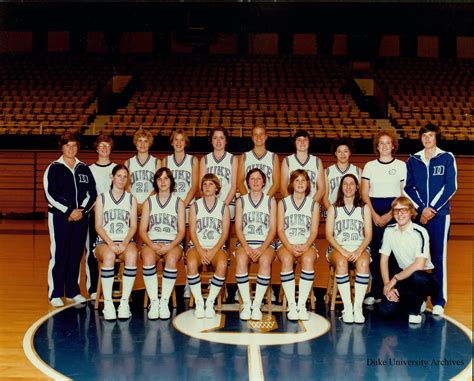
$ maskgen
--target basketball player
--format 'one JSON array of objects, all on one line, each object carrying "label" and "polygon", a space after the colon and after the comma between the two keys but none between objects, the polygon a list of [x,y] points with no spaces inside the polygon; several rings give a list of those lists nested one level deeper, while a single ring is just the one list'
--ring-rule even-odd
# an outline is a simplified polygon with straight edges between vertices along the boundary
[{"label": "basketball player", "polygon": [[237,179],[238,159],[233,155],[225,150],[229,137],[228,131],[223,127],[215,127],[211,133],[211,143],[213,148],[212,152],[202,157],[200,161],[200,180],[207,173],[212,173],[216,175],[220,181],[221,187],[219,197],[229,208],[231,221],[233,221],[235,216],[235,199]]},{"label": "basketball player", "polygon": [[[311,185],[309,177],[306,171],[302,169],[298,169],[292,172],[288,189],[289,195],[280,201],[278,205],[278,235],[281,242],[278,249],[277,254],[281,264],[281,278],[283,290],[288,301],[288,320],[309,320],[309,315],[306,308],[306,301],[313,286],[314,276],[314,263],[317,258],[317,253],[315,243],[318,231],[319,219],[319,204],[309,197],[311,190]],[[297,304],[295,298],[295,283],[294,268],[295,260],[301,262],[302,269],[299,286],[299,299]]]},{"label": "basketball player", "polygon": [[[264,194],[262,190],[265,185],[266,176],[259,168],[253,168],[247,173],[246,182],[250,192],[237,200],[235,224],[238,244],[236,250],[236,276],[239,292],[243,302],[241,306],[240,315],[240,320],[262,320],[262,314],[260,308],[265,292],[271,282],[271,266],[275,256],[275,251],[272,243],[276,233],[276,221],[277,207],[275,199]],[[257,283],[254,301],[251,303],[249,286],[248,269],[250,263],[258,263]]]},{"label": "basketball player", "polygon": [[137,201],[135,197],[125,190],[128,181],[129,171],[125,165],[116,165],[112,171],[112,185],[109,191],[101,194],[97,197],[95,218],[98,237],[95,253],[97,260],[102,262],[101,280],[104,298],[104,307],[103,312],[105,320],[116,320],[117,314],[112,299],[112,290],[114,279],[114,267],[116,258],[124,259],[125,264],[123,279],[123,287],[121,300],[118,310],[118,319],[128,319],[131,315],[129,304],[129,298],[135,281],[137,270],[137,249],[135,244],[132,240],[137,228]]},{"label": "basketball player", "polygon": [[[201,181],[201,192],[203,197],[195,202],[190,210],[189,227],[193,247],[187,252],[187,276],[191,291],[196,303],[195,317],[199,319],[206,318],[211,319],[215,317],[214,303],[225,281],[228,257],[223,247],[229,233],[230,218],[228,206],[219,199],[220,184],[216,174],[205,174]],[[212,279],[208,298],[204,310],[204,303],[201,291],[201,284],[199,272],[201,265],[212,266],[215,272]]]},{"label": "basketball player", "polygon": [[[342,177],[335,203],[328,209],[326,224],[326,238],[329,243],[327,254],[327,259],[335,268],[337,286],[344,304],[344,309],[342,313],[342,320],[346,323],[365,323],[362,307],[364,297],[368,286],[370,257],[368,249],[372,236],[372,221],[369,207],[363,203],[360,195],[358,179],[354,174],[347,174]],[[352,303],[349,276],[349,264],[353,265],[356,270],[354,305]]]},{"label": "basketball player", "polygon": [[456,161],[452,153],[444,151],[437,147],[437,143],[441,138],[441,132],[438,126],[432,124],[428,124],[420,128],[419,135],[424,149],[409,157],[407,164],[407,181],[404,190],[405,194],[412,200],[419,215],[419,221],[426,229],[430,237],[430,250],[434,268],[433,273],[440,287],[437,294],[432,297],[433,314],[440,315],[444,313],[444,308],[447,302],[447,243],[450,227],[450,201],[457,189],[457,168]]},{"label": "basketball player", "polygon": [[[150,303],[148,314],[149,319],[166,319],[170,318],[169,299],[177,279],[177,265],[183,253],[182,241],[185,235],[185,212],[184,203],[175,192],[176,184],[170,168],[162,167],[155,173],[153,182],[155,193],[150,196],[143,205],[142,214],[139,230],[141,238],[146,246],[142,249],[141,254],[143,265],[143,276]],[[162,294],[161,301],[158,297],[158,288],[156,268],[156,262],[163,256],[165,261],[163,273]]]},{"label": "basketball player", "polygon": [[153,190],[153,177],[157,169],[161,167],[160,160],[149,153],[149,150],[153,143],[153,137],[150,132],[142,129],[139,129],[134,135],[133,142],[137,149],[137,154],[129,159],[124,163],[130,172],[129,189],[130,193],[136,197],[138,208],[138,216],[140,216],[143,203]]},{"label": "basketball player", "polygon": [[336,159],[336,163],[325,169],[325,192],[323,200],[324,206],[326,210],[329,210],[330,206],[336,201],[341,178],[345,175],[351,173],[360,181],[362,170],[358,167],[350,163],[350,157],[354,150],[354,146],[350,137],[342,137],[335,140],[332,146],[332,152]]},{"label": "basketball player", "polygon": [[260,168],[264,173],[267,179],[263,192],[271,197],[278,191],[280,183],[280,165],[278,155],[267,150],[266,145],[267,136],[265,127],[261,126],[255,126],[252,130],[252,139],[254,146],[252,150],[244,153],[240,156],[238,175],[238,185],[240,193],[244,194],[248,193],[248,189],[246,186],[245,181],[247,173],[253,168]]},{"label": "basketball player", "polygon": [[319,203],[323,197],[325,192],[324,175],[323,165],[321,159],[316,156],[309,154],[310,137],[307,131],[302,130],[298,130],[293,137],[294,144],[296,149],[296,153],[286,157],[281,166],[281,184],[280,191],[283,197],[289,196],[288,189],[290,176],[293,171],[300,168],[306,170],[310,179],[311,187],[311,192],[309,196]]},{"label": "basketball player", "polygon": [[[433,269],[430,256],[430,240],[427,230],[423,227],[412,222],[412,218],[416,217],[417,212],[411,201],[406,197],[399,197],[393,201],[391,210],[397,224],[391,224],[385,229],[382,246],[380,250],[381,256],[380,266],[384,287],[383,292],[384,298],[378,310],[385,316],[392,316],[397,313],[405,313],[409,315],[409,323],[418,324],[422,322],[421,314],[425,307],[424,303],[428,295],[435,296],[439,287],[435,278],[429,271]],[[388,259],[393,252],[398,266],[394,271],[389,270]]]},{"label": "basketball player", "polygon": [[[97,161],[89,166],[94,178],[98,195],[106,192],[110,189],[112,178],[112,170],[117,164],[110,160],[110,155],[113,149],[113,141],[111,137],[106,135],[99,135],[94,142],[94,148],[98,154]],[[88,292],[92,299],[95,299],[96,295],[98,276],[98,268],[97,261],[94,255],[93,255],[95,243],[97,238],[97,234],[95,230],[95,216],[94,211],[91,211],[89,218],[89,226],[86,244],[86,284]]]},{"label": "basketball player", "polygon": [[66,131],[59,140],[59,147],[62,152],[62,156],[50,164],[45,171],[43,180],[45,193],[48,204],[48,224],[51,242],[50,251],[50,258],[48,270],[48,296],[51,306],[60,307],[64,305],[63,296],[78,303],[86,300],[80,293],[80,288],[78,283],[80,272],[80,264],[84,250],[88,225],[88,216],[97,197],[95,181],[89,167],[76,158],[80,143],[79,137]]}]

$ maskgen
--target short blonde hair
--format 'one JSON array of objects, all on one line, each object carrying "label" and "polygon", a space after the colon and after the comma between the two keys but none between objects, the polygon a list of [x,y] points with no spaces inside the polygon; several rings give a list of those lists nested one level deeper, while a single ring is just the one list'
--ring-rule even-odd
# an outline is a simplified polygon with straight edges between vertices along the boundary
[{"label": "short blonde hair", "polygon": [[400,196],[393,201],[391,205],[391,213],[393,218],[394,212],[393,214],[396,205],[398,204],[409,208],[410,214],[412,219],[416,217],[417,215],[417,211],[414,206],[411,200],[408,198],[404,196]]},{"label": "short blonde hair", "polygon": [[200,191],[201,190],[202,192],[203,188],[203,185],[205,181],[212,181],[216,186],[216,195],[218,195],[220,193],[221,187],[220,181],[218,177],[214,174],[210,173],[208,173],[204,175],[201,181]]},{"label": "short blonde hair", "polygon": [[378,149],[379,141],[382,136],[386,136],[390,137],[392,142],[393,148],[393,154],[397,153],[399,145],[398,138],[398,137],[394,131],[388,129],[384,129],[375,134],[373,141],[373,143],[374,153],[378,155],[379,153]]},{"label": "short blonde hair", "polygon": [[133,140],[134,145],[136,145],[139,139],[143,137],[144,137],[148,140],[150,147],[153,143],[154,139],[152,134],[148,131],[140,128],[134,135]]},{"label": "short blonde hair", "polygon": [[185,147],[188,147],[190,143],[190,141],[187,133],[184,129],[180,128],[173,131],[170,136],[170,144],[172,144],[177,135],[181,134],[184,138],[185,142]]}]

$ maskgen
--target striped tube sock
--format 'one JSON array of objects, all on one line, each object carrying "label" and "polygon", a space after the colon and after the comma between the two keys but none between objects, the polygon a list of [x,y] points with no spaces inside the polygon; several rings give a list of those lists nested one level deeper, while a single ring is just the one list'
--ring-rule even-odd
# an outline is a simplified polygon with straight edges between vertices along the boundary
[{"label": "striped tube sock", "polygon": [[150,300],[150,302],[154,302],[158,301],[158,284],[156,267],[153,265],[154,266],[149,266],[147,267],[143,266],[143,277],[146,289],[147,292]]},{"label": "striped tube sock", "polygon": [[356,275],[355,284],[355,288],[354,307],[361,308],[362,308],[362,304],[365,296],[369,281],[369,274],[363,274],[357,273]]},{"label": "striped tube sock", "polygon": [[163,272],[162,293],[161,298],[164,299],[169,300],[171,294],[177,278],[177,273],[178,273],[177,269],[169,269],[165,267]]},{"label": "striped tube sock", "polygon": [[347,274],[340,275],[336,274],[336,278],[337,286],[343,302],[344,306],[344,310],[349,311],[352,313],[352,304],[350,290],[350,286],[349,275]]},{"label": "striped tube sock", "polygon": [[188,275],[187,278],[190,289],[193,296],[197,304],[198,303],[203,303],[203,301],[201,289],[201,281],[199,273],[195,275]]},{"label": "striped tube sock", "polygon": [[[106,301],[112,301],[112,291],[114,279],[114,269],[113,267],[109,268],[106,268],[102,267],[101,274],[101,278],[102,290],[105,302]],[[97,297],[101,297],[98,294]]]},{"label": "striped tube sock", "polygon": [[248,273],[246,273],[241,275],[237,274],[236,275],[236,279],[240,295],[244,304],[250,303],[250,295],[249,280]]},{"label": "striped tube sock", "polygon": [[271,277],[258,274],[257,279],[257,284],[255,294],[255,298],[253,303],[253,307],[256,308],[260,308],[263,298],[267,289],[270,284]]},{"label": "striped tube sock", "polygon": [[121,302],[128,302],[130,295],[132,291],[136,276],[137,272],[137,267],[129,267],[125,266],[124,272],[123,275],[123,290],[122,295]]},{"label": "striped tube sock", "polygon": [[295,304],[295,282],[294,271],[284,273],[280,273],[282,285],[283,289],[289,305]]},{"label": "striped tube sock", "polygon": [[225,278],[221,278],[214,274],[211,283],[211,285],[208,298],[207,299],[206,304],[211,305],[213,305],[215,300],[224,284]]},{"label": "striped tube sock", "polygon": [[299,288],[299,297],[298,304],[301,305],[305,305],[311,290],[313,286],[314,278],[314,271],[312,271],[302,270],[300,277]]}]

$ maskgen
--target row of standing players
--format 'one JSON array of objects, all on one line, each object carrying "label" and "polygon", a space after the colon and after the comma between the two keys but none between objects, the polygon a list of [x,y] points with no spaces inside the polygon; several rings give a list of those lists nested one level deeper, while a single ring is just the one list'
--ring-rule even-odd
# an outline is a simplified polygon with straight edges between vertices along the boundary
[{"label": "row of standing players", "polygon": [[[133,136],[137,154],[119,166],[111,162],[112,138],[100,135],[95,144],[98,154],[97,162],[88,167],[77,159],[79,139],[66,133],[59,141],[63,155],[48,167],[44,176],[44,187],[49,206],[48,221],[51,238],[51,258],[48,270],[49,300],[54,307],[63,305],[62,297],[83,301],[77,281],[85,239],[87,233],[87,288],[92,296],[97,286],[97,259],[103,262],[101,279],[105,298],[104,318],[115,319],[116,312],[111,299],[115,257],[124,257],[123,298],[118,309],[118,318],[129,318],[128,298],[136,276],[137,247],[132,240],[137,230],[139,248],[144,243],[141,253],[145,285],[151,301],[148,314],[150,318],[169,318],[168,300],[177,276],[177,263],[183,252],[182,242],[191,243],[187,252],[187,280],[196,302],[196,318],[213,317],[215,313],[213,304],[224,282],[227,268],[227,254],[224,249],[231,219],[234,215],[238,245],[236,249],[236,279],[243,302],[240,315],[242,319],[261,319],[260,305],[266,288],[270,282],[271,264],[276,254],[281,263],[282,286],[289,303],[288,319],[308,319],[305,303],[314,281],[314,262],[317,257],[315,243],[319,221],[321,202],[327,211],[326,236],[329,243],[327,258],[335,267],[338,287],[344,302],[343,321],[363,323],[362,305],[369,278],[369,262],[372,279],[371,295],[364,301],[370,305],[384,298],[383,311],[401,310],[409,313],[411,322],[418,322],[420,305],[430,293],[434,313],[441,314],[447,301],[446,272],[446,243],[449,232],[449,200],[456,191],[456,164],[453,155],[436,147],[441,135],[437,126],[427,125],[419,130],[424,149],[409,158],[406,164],[394,157],[398,147],[397,136],[390,130],[380,131],[374,138],[374,150],[378,158],[366,164],[363,171],[349,162],[353,146],[350,138],[345,137],[335,140],[333,147],[336,163],[324,170],[320,159],[309,153],[309,133],[299,130],[294,137],[296,153],[284,159],[281,166],[277,155],[267,150],[265,144],[267,137],[265,128],[257,127],[252,130],[253,149],[237,159],[225,150],[229,135],[224,128],[215,128],[211,134],[212,152],[199,159],[184,152],[189,142],[184,130],[175,130],[169,138],[175,152],[161,161],[148,153],[154,139],[150,133],[140,130]],[[212,264],[215,270],[206,304],[201,295],[199,269],[201,264]],[[248,262],[259,262],[255,300],[250,302],[248,274]],[[161,302],[157,295],[156,261],[164,255],[165,261]],[[299,302],[295,302],[295,277],[292,269],[296,258],[302,263],[299,286]],[[356,268],[355,299],[351,304],[348,275],[349,263]],[[435,280],[426,283],[414,297],[411,283],[419,280],[417,274],[427,274]],[[389,239],[382,240],[386,226],[396,239],[392,248],[388,246]],[[283,198],[277,205],[273,195],[279,190]],[[401,225],[398,217],[409,216],[409,224]],[[202,199],[193,199],[200,185]],[[411,295],[400,299],[400,289]],[[237,202],[235,196],[237,184],[241,194]],[[396,260],[389,263],[387,259],[392,252]],[[95,218],[88,218],[95,204]],[[410,222],[415,217],[422,226]],[[92,229],[87,229],[87,220],[91,221]],[[278,231],[278,244],[273,239]],[[397,199],[405,194],[408,199]],[[141,215],[140,227],[136,220]],[[408,225],[410,234],[404,232]]]}]

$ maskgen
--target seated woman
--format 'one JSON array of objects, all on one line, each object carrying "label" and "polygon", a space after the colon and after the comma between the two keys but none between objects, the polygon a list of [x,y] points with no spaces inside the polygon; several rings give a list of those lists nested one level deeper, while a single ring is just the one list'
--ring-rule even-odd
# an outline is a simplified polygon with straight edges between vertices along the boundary
[{"label": "seated woman", "polygon": [[97,244],[95,248],[95,255],[98,261],[102,262],[101,280],[104,298],[104,307],[103,312],[105,320],[115,320],[117,316],[112,299],[112,290],[114,279],[114,267],[116,258],[124,259],[125,267],[123,278],[123,287],[121,301],[118,309],[118,319],[128,319],[131,315],[129,304],[129,298],[135,281],[137,270],[137,248],[132,239],[137,229],[137,202],[134,196],[125,191],[129,175],[129,171],[126,166],[119,164],[112,171],[112,185],[109,191],[98,196],[95,208],[95,227],[98,235]]},{"label": "seated woman", "polygon": [[[169,299],[177,279],[177,265],[183,253],[182,241],[185,235],[185,210],[184,203],[175,192],[176,184],[170,168],[162,167],[154,174],[153,185],[155,192],[144,202],[139,230],[140,236],[146,246],[142,249],[141,254],[143,265],[143,276],[145,285],[150,301],[148,319],[166,319],[170,318]],[[161,301],[159,300],[156,267],[156,263],[162,256],[165,260],[163,273],[162,294]]]},{"label": "seated woman", "polygon": [[[314,263],[317,258],[317,252],[315,242],[318,233],[319,217],[319,204],[309,197],[311,186],[308,174],[304,169],[297,169],[291,173],[288,189],[289,195],[278,203],[278,235],[281,242],[278,249],[277,254],[281,264],[281,280],[283,289],[288,302],[288,320],[309,320],[309,315],[306,308],[306,301],[313,286],[314,276]],[[295,284],[294,267],[295,260],[300,261],[302,266],[299,287],[299,300],[297,305],[295,298]]]},{"label": "seated woman", "polygon": [[[368,249],[372,236],[372,221],[369,207],[363,203],[360,193],[358,178],[353,174],[347,174],[342,177],[335,202],[328,210],[326,224],[326,238],[330,245],[327,254],[327,259],[335,268],[337,285],[345,308],[342,313],[342,318],[345,323],[364,323],[365,319],[362,309],[362,305],[369,281],[369,273],[370,255]],[[356,267],[356,271],[354,304],[352,304],[349,276],[349,263]]]},{"label": "seated woman", "polygon": [[[230,219],[229,207],[217,197],[220,190],[220,182],[215,174],[205,174],[201,181],[201,192],[203,197],[195,202],[190,210],[189,221],[189,226],[192,244],[186,255],[187,263],[187,277],[191,292],[196,302],[195,317],[201,319],[205,317],[211,319],[215,317],[214,303],[224,283],[226,277],[228,257],[223,247],[229,233]],[[199,271],[201,265],[212,266],[215,270],[211,283],[210,289],[205,308],[201,290],[201,283]]]},{"label": "seated woman", "polygon": [[[238,244],[236,251],[236,276],[239,292],[243,302],[240,313],[240,320],[262,320],[262,315],[260,308],[264,294],[271,281],[271,266],[275,256],[275,251],[272,244],[276,231],[276,201],[262,192],[266,181],[266,175],[257,167],[249,171],[246,176],[246,182],[250,192],[237,200],[235,225]],[[257,285],[253,304],[250,298],[248,267],[251,262],[258,263]]]},{"label": "seated woman", "polygon": [[[426,306],[425,301],[428,295],[436,296],[439,286],[431,272],[434,267],[431,261],[430,252],[429,236],[427,230],[423,227],[411,221],[418,213],[411,201],[406,197],[401,196],[395,199],[392,204],[391,211],[396,223],[387,226],[384,233],[382,246],[380,250],[381,257],[380,268],[384,286],[383,291],[384,297],[378,310],[384,315],[391,316],[398,313],[407,314],[409,318],[409,323],[418,324],[422,322],[421,314]],[[399,268],[394,271],[389,269],[388,258],[393,253]]]}]

